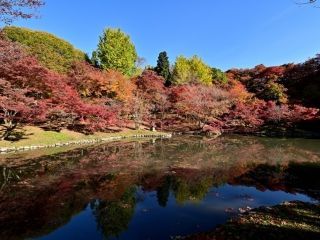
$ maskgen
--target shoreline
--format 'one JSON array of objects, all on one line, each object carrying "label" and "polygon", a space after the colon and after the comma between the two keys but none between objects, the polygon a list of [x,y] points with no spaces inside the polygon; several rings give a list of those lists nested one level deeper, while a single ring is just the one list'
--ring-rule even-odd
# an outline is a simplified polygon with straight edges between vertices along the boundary
[{"label": "shoreline", "polygon": [[214,230],[203,233],[200,233],[176,239],[193,240],[230,239],[228,240],[247,239],[298,239],[318,239],[320,233],[319,222],[317,217],[320,210],[320,206],[318,202],[315,203],[298,201],[290,201],[272,206],[264,206],[249,210],[232,217],[224,224],[218,225]]},{"label": "shoreline", "polygon": [[[41,137],[35,141],[27,138],[23,140],[25,143],[20,144],[20,140],[15,142],[4,141],[0,141],[0,155],[10,154],[42,149],[66,147],[69,146],[86,145],[90,145],[99,143],[116,141],[126,139],[160,138],[170,138],[175,135],[186,135],[197,136],[201,135],[213,137],[218,137],[222,135],[234,134],[239,135],[263,137],[279,138],[296,138],[319,139],[320,137],[319,133],[309,132],[311,131],[283,132],[265,131],[249,132],[244,133],[242,132],[222,132],[219,134],[203,134],[196,132],[161,132],[145,130],[137,130],[123,131],[112,133],[95,133],[92,135],[85,135],[74,132],[54,132],[55,136],[40,136],[45,132],[54,133],[51,131],[46,131],[42,130],[41,134],[37,133],[35,137]],[[76,137],[69,135],[76,133]],[[59,139],[62,137],[68,137],[65,139]],[[298,133],[300,134],[293,134]]]},{"label": "shoreline", "polygon": [[82,139],[77,140],[67,141],[58,142],[50,144],[37,144],[17,146],[10,147],[6,146],[2,146],[0,141],[0,154],[3,155],[13,153],[25,152],[35,150],[52,148],[56,148],[68,146],[81,145],[89,145],[106,142],[111,142],[126,139],[132,139],[155,138],[171,138],[173,134],[169,133],[161,132],[141,131],[137,130],[136,133],[134,131],[127,133],[125,132],[113,133],[112,136],[100,137],[90,138],[90,137]]}]

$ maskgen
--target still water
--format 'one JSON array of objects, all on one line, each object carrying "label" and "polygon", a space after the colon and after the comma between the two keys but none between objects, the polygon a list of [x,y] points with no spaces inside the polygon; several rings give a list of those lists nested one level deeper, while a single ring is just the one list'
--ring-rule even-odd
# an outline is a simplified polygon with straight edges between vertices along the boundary
[{"label": "still water", "polygon": [[211,230],[236,215],[248,209],[264,206],[271,206],[287,201],[297,200],[316,203],[320,198],[320,141],[301,139],[276,139],[236,136],[225,136],[215,139],[196,137],[175,137],[171,139],[148,140],[110,143],[41,156],[38,152],[0,157],[0,239],[96,239],[163,240]]}]

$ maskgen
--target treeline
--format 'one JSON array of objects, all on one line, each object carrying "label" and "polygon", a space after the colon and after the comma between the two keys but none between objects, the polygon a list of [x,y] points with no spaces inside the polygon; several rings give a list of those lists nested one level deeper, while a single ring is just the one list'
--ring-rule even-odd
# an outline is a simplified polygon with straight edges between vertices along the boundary
[{"label": "treeline", "polygon": [[268,101],[275,101],[278,103],[291,103],[301,104],[306,106],[320,108],[320,55],[318,55],[314,58],[312,58],[305,62],[300,64],[286,64],[281,66],[267,67],[263,65],[259,65],[252,69],[234,69],[227,71],[228,78],[239,81],[246,86],[249,91],[259,98]]},{"label": "treeline", "polygon": [[90,134],[96,131],[111,131],[124,128],[156,127],[158,129],[181,132],[205,132],[217,134],[223,131],[254,133],[273,126],[284,129],[294,129],[302,123],[317,122],[319,118],[319,75],[320,65],[319,56],[304,63],[296,65],[292,64],[268,68],[260,65],[253,69],[233,69],[225,72],[207,65],[198,55],[188,58],[180,55],[172,65],[166,52],[160,52],[156,67],[148,66],[143,69],[134,45],[129,36],[118,29],[108,29],[103,32],[96,50],[90,56],[76,49],[70,44],[50,34],[16,27],[7,27],[1,30],[0,43],[0,123],[3,129],[2,139],[12,139],[12,134],[17,126],[26,124],[39,126],[45,129],[59,131],[66,128]]}]

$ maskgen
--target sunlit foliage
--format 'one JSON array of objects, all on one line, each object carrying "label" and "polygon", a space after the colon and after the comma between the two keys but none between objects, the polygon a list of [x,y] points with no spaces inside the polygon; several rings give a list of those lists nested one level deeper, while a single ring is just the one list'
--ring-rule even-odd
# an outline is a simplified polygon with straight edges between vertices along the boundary
[{"label": "sunlit foliage", "polygon": [[132,42],[129,36],[127,35],[119,29],[106,29],[101,36],[99,42],[97,50],[93,54],[94,61],[97,62],[100,67],[105,70],[110,69],[119,71],[125,75],[130,76],[134,74],[136,70],[136,62],[138,58],[135,47]]},{"label": "sunlit foliage", "polygon": [[44,32],[36,31],[24,28],[16,27],[5,27],[2,31],[5,37],[12,41],[19,43],[31,54],[37,58],[42,65],[54,71],[61,73],[66,73],[74,62],[81,61],[85,61],[85,54],[79,50],[75,49],[71,44],[51,34]]},{"label": "sunlit foliage", "polygon": [[176,60],[173,71],[173,83],[178,85],[191,83],[192,84],[199,83],[207,85],[211,85],[212,83],[212,73],[211,68],[207,65],[197,56],[193,56],[193,57],[189,59],[183,56],[179,56]]}]

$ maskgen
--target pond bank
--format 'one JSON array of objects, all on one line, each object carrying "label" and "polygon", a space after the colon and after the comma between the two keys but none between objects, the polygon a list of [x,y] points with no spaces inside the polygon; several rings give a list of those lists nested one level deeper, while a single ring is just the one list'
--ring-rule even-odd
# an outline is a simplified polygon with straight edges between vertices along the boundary
[{"label": "pond bank", "polygon": [[226,240],[247,239],[271,239],[284,240],[289,239],[293,240],[297,239],[319,239],[320,233],[320,205],[318,204],[307,203],[298,201],[291,202],[286,202],[282,204],[271,207],[263,207],[246,212],[231,220],[210,233],[197,234],[186,238],[178,238],[176,239],[193,240],[205,240],[222,239]]},{"label": "pond bank", "polygon": [[59,132],[45,131],[39,128],[35,127],[27,127],[22,130],[24,132],[24,136],[21,140],[13,142],[7,141],[0,141],[0,154],[2,154],[18,152],[34,150],[38,149],[51,148],[76,145],[93,144],[103,142],[118,141],[116,140],[135,138],[150,138],[154,137],[161,138],[171,138],[171,133],[158,132],[154,132],[145,130],[128,130],[119,132],[111,133],[97,133],[90,135],[86,135],[79,133],[66,130]]}]

